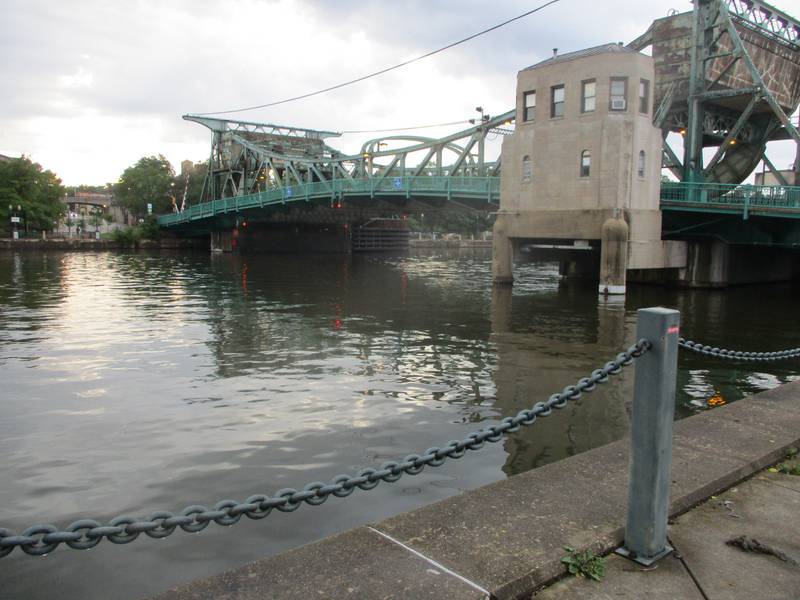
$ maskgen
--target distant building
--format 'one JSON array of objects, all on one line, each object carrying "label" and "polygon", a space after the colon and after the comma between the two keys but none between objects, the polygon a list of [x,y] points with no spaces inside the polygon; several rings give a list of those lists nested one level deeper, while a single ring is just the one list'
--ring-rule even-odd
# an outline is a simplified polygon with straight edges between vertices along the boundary
[{"label": "distant building", "polygon": [[[66,217],[75,224],[82,222],[88,226],[92,220],[93,214],[99,213],[103,216],[110,215],[112,224],[129,224],[130,219],[126,211],[116,204],[113,194],[105,192],[76,191],[74,195],[64,196],[61,201],[68,207]],[[59,232],[67,226],[63,223],[58,228]]]},{"label": "distant building", "polygon": [[9,161],[14,159],[11,157],[6,156],[2,154],[0,154],[0,161]]},{"label": "distant building", "polygon": [[[755,173],[755,185],[779,186],[785,184],[776,175],[776,174],[770,171],[766,171],[759,173]],[[789,185],[799,185],[800,182],[795,182],[795,174],[794,170],[779,170],[778,172]]]}]

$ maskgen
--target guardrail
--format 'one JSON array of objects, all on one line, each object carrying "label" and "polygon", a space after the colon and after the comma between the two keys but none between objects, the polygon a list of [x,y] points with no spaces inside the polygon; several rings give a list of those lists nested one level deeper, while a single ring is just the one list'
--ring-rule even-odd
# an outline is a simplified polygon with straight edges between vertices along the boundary
[{"label": "guardrail", "polygon": [[725,211],[741,213],[746,220],[750,213],[756,211],[763,213],[773,212],[782,216],[794,216],[800,219],[800,187],[794,186],[738,185],[710,183],[662,182],[661,187],[661,207],[668,210],[694,207],[698,209],[712,211]]},{"label": "guardrail", "polygon": [[256,193],[219,199],[192,206],[181,212],[158,216],[158,225],[168,227],[232,212],[292,203],[326,200],[334,202],[348,196],[397,196],[409,198],[414,195],[463,199],[468,198],[480,199],[490,203],[499,203],[500,177],[411,176],[356,179],[340,179],[283,186]]},{"label": "guardrail", "polygon": [[401,460],[385,462],[378,468],[364,468],[353,474],[339,474],[327,482],[310,482],[300,490],[292,488],[281,489],[273,495],[255,493],[242,502],[230,499],[219,500],[212,510],[202,505],[190,505],[177,514],[167,511],[157,511],[143,518],[122,514],[104,524],[94,519],[80,519],[62,529],[50,524],[37,524],[18,534],[0,527],[0,558],[7,556],[16,548],[29,555],[40,556],[54,551],[63,543],[70,548],[84,550],[96,547],[104,538],[115,544],[129,544],[142,533],[152,538],[165,538],[180,529],[191,534],[205,529],[211,521],[224,526],[235,525],[244,516],[256,520],[265,518],[275,509],[281,512],[294,512],[304,503],[311,506],[320,505],[332,496],[342,498],[351,495],[356,489],[371,490],[382,482],[395,482],[405,475],[417,475],[427,467],[439,467],[449,459],[458,459],[490,442],[499,442],[504,436],[547,416],[606,382],[636,360],[631,438],[632,447],[629,486],[629,504],[624,546],[618,552],[643,564],[650,564],[671,551],[666,539],[672,448],[672,424],[674,417],[678,347],[721,358],[766,361],[800,357],[800,348],[778,352],[744,353],[705,346],[679,338],[679,311],[661,308],[638,310],[637,342],[586,377],[511,417],[439,446],[429,448],[421,454],[411,454]]}]

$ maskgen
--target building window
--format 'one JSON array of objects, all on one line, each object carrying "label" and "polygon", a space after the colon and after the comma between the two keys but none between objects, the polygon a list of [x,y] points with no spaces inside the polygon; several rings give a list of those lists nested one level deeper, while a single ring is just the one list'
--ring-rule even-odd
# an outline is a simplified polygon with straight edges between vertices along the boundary
[{"label": "building window", "polygon": [[532,162],[530,157],[531,156],[527,155],[522,158],[522,176],[521,178],[523,183],[529,183],[532,179]]},{"label": "building window", "polygon": [[581,111],[582,113],[594,111],[596,106],[596,83],[594,79],[588,80],[582,82],[582,98]]},{"label": "building window", "polygon": [[580,165],[580,177],[590,177],[590,165],[591,159],[589,150],[584,150],[581,152]]},{"label": "building window", "polygon": [[535,90],[533,91],[527,91],[523,93],[523,121],[530,121],[534,120],[535,115],[536,99],[536,94]]},{"label": "building window", "polygon": [[649,90],[650,82],[645,79],[641,79],[639,85],[639,112],[645,114],[649,114]]},{"label": "building window", "polygon": [[638,177],[643,178],[645,175],[645,168],[646,158],[645,151],[641,150],[638,157]]},{"label": "building window", "polygon": [[610,89],[609,110],[614,111],[624,111],[627,107],[626,99],[627,95],[627,87],[628,77],[612,77],[610,80]]},{"label": "building window", "polygon": [[564,117],[565,91],[564,85],[560,85],[551,87],[551,118],[560,117]]}]

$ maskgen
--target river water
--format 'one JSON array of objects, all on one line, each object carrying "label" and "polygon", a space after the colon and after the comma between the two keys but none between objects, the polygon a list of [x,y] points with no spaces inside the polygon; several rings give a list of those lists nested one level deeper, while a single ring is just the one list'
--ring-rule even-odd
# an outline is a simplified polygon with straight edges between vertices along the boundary
[{"label": "river water", "polygon": [[[253,256],[122,253],[0,253],[0,526],[18,532],[41,521],[63,527],[81,517],[107,520],[122,513],[143,516],[158,509],[177,512],[190,504],[203,504],[322,481],[447,442],[547,398],[611,358],[635,340],[635,310],[660,304],[682,310],[682,332],[689,338],[736,349],[769,350],[798,346],[797,286],[779,285],[735,288],[722,292],[633,287],[623,302],[598,302],[595,285],[559,281],[556,264],[518,265],[514,289],[493,290],[487,253],[398,256]],[[134,599],[459,493],[624,437],[628,427],[633,371],[624,374],[550,417],[458,461],[350,497],[225,528],[212,524],[201,534],[176,533],[161,541],[143,536],[128,546],[105,542],[85,553],[62,547],[42,559],[15,552],[0,560],[0,598]],[[707,399],[718,393],[728,402],[793,379],[793,364],[738,365],[680,354],[677,416],[706,409]]]}]

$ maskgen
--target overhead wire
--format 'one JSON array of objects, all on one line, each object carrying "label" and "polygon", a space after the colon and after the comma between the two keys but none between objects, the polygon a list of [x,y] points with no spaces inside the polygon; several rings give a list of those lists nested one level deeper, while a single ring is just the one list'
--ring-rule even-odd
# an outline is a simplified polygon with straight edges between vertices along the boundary
[{"label": "overhead wire", "polygon": [[453,121],[451,122],[425,125],[404,127],[367,130],[344,130],[337,132],[341,134],[353,134],[376,133],[394,132],[443,127],[470,123],[470,120],[466,120]]},{"label": "overhead wire", "polygon": [[351,80],[309,93],[259,105],[228,110],[194,113],[200,116],[204,116],[237,113],[280,105],[311,97],[339,89],[386,73],[432,56],[491,32],[540,11],[562,0],[550,0],[531,10],[476,33],[419,56],[369,74]]}]

